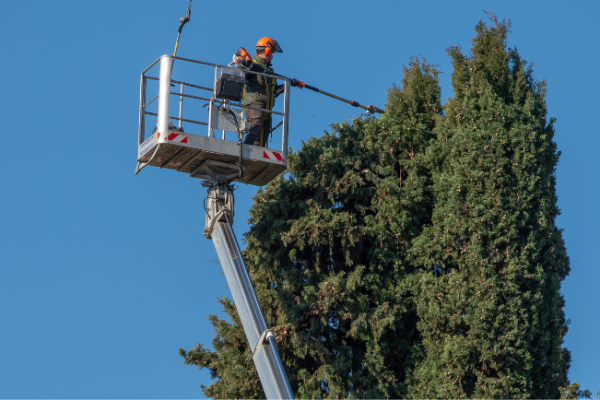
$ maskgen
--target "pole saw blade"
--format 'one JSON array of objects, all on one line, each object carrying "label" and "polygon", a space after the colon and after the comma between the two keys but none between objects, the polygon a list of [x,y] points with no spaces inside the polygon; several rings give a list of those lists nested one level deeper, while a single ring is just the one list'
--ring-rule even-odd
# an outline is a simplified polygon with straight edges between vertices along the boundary
[{"label": "pole saw blade", "polygon": [[190,0],[187,10],[186,14],[185,16],[180,18],[180,20],[178,28],[178,32],[175,49],[173,55],[174,56],[176,56],[179,41],[182,30],[185,24],[190,21],[191,15],[191,8],[192,0]]},{"label": "pole saw blade", "polygon": [[186,15],[185,16],[180,18],[179,28],[178,29],[180,33],[182,29],[185,24],[190,21],[191,13],[191,8],[192,0],[190,0],[190,2],[188,6]]}]

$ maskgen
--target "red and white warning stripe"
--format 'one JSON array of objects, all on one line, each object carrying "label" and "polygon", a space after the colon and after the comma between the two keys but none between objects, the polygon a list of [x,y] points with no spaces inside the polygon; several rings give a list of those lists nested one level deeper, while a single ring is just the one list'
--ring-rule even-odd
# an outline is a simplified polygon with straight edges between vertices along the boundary
[{"label": "red and white warning stripe", "polygon": [[264,159],[275,160],[281,162],[285,162],[283,157],[280,153],[268,150],[269,149],[265,149],[264,151],[263,149],[263,157]]},{"label": "red and white warning stripe", "polygon": [[[182,143],[187,144],[188,140],[187,135],[183,134],[174,133],[170,133],[166,139],[166,141],[170,141],[178,143]],[[157,133],[157,138],[160,139],[161,133],[159,133],[161,132]]]}]

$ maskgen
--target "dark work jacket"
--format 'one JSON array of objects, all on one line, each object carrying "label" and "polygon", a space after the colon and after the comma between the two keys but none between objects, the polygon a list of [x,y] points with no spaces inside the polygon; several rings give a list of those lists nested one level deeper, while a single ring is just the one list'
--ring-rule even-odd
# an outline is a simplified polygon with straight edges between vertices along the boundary
[{"label": "dark work jacket", "polygon": [[[254,103],[260,103],[264,105],[264,108],[271,110],[273,109],[275,97],[279,96],[284,90],[284,84],[277,85],[277,79],[249,73],[246,75],[243,98],[243,104],[248,105]],[[273,68],[270,67],[262,57],[256,56],[254,57],[253,64],[248,70],[270,74],[274,72]]]}]

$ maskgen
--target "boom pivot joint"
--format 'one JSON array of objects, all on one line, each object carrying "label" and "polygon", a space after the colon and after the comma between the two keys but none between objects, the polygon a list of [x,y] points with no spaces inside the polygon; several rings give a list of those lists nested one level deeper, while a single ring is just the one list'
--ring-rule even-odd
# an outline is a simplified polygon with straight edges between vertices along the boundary
[{"label": "boom pivot joint", "polygon": [[235,189],[234,185],[230,185],[223,178],[211,181],[201,181],[202,186],[208,188],[208,193],[205,206],[206,216],[206,221],[203,233],[207,238],[211,238],[214,227],[217,222],[227,222],[231,224],[233,223],[234,211],[234,197],[233,192]]}]

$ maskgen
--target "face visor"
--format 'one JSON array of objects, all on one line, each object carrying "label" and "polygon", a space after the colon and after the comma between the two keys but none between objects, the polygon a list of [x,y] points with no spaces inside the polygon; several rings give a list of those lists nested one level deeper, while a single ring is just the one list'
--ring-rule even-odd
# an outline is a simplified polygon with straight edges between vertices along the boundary
[{"label": "face visor", "polygon": [[276,52],[281,53],[283,52],[281,48],[276,40],[273,40],[272,51],[274,53]]}]

